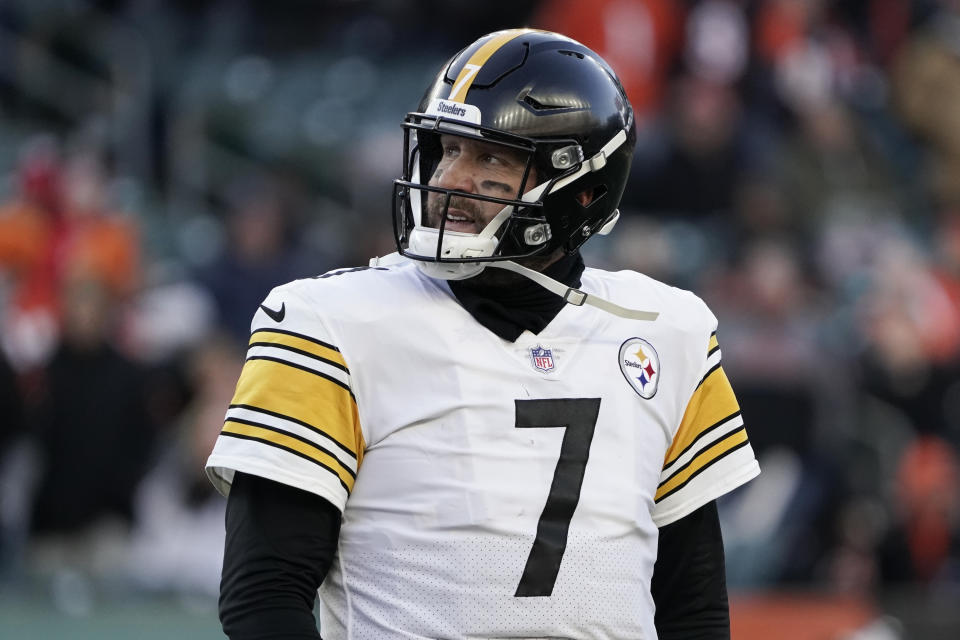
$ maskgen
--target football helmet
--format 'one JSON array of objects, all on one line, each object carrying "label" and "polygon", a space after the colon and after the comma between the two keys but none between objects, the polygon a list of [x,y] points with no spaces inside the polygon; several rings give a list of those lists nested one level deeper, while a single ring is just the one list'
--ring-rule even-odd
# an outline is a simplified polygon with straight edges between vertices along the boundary
[{"label": "football helmet", "polygon": [[[399,254],[413,260],[430,276],[445,279],[469,278],[491,265],[554,252],[558,248],[571,254],[594,234],[609,232],[619,215],[617,209],[628,175],[635,143],[634,114],[620,81],[606,62],[586,46],[557,33],[528,29],[516,29],[487,34],[458,53],[444,66],[414,112],[404,118],[404,165],[402,177],[394,181],[393,214],[394,233]],[[526,159],[521,186],[514,197],[499,198],[429,184],[442,157],[441,134],[460,136],[506,146]],[[445,230],[451,197],[503,204],[498,214],[477,234]],[[427,199],[444,201],[438,228],[427,225]],[[537,184],[527,184],[530,175],[537,177]]]}]

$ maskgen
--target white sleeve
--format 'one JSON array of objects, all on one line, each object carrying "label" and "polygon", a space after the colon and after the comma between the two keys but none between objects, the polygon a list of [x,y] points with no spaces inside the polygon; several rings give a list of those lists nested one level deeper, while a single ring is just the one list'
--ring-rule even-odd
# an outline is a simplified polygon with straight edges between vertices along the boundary
[{"label": "white sleeve", "polygon": [[271,291],[253,317],[247,357],[221,431],[206,466],[208,476],[218,491],[227,496],[235,471],[264,477],[320,495],[342,510],[353,485],[363,455],[364,443],[349,371],[343,355],[325,328],[317,312],[288,284]]},{"label": "white sleeve", "polygon": [[738,403],[726,374],[721,365],[721,354],[716,335],[716,322],[714,319],[711,332],[706,340],[705,358],[699,381],[689,399],[680,425],[666,454],[655,499],[653,519],[659,527],[676,521],[712,500],[730,491],[758,475],[760,471],[746,432]]}]

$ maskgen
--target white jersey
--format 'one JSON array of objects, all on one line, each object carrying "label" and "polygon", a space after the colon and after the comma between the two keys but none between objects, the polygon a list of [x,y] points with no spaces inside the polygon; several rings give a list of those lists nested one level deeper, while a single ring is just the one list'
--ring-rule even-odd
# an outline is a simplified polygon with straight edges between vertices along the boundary
[{"label": "white jersey", "polygon": [[502,340],[475,320],[455,299],[446,282],[430,279],[408,264],[338,271],[274,288],[254,317],[248,358],[207,469],[215,486],[226,495],[235,471],[258,475],[323,496],[344,512],[337,557],[321,589],[321,631],[325,639],[448,638],[656,638],[650,583],[657,552],[658,528],[675,521],[760,473],[733,394],[720,363],[715,318],[699,298],[634,272],[584,271],[581,288],[623,305],[660,311],[656,322],[623,319],[593,308],[566,306],[538,336],[525,331],[515,343]]}]

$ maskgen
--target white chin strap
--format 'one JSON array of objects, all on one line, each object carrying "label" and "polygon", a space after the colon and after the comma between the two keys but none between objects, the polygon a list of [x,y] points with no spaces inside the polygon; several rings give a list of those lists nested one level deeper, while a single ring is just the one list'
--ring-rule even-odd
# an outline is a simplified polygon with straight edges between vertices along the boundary
[{"label": "white chin strap", "polygon": [[576,306],[587,304],[622,318],[646,321],[654,321],[659,317],[659,312],[637,310],[624,307],[592,294],[587,293],[559,282],[538,271],[523,266],[511,261],[498,261],[488,263],[487,266],[503,269],[525,276],[551,292],[563,298],[566,303]]},{"label": "white chin strap", "polygon": [[[514,272],[528,278],[553,293],[563,298],[566,303],[576,306],[589,305],[622,318],[644,321],[656,321],[660,312],[655,312],[632,309],[618,305],[594,294],[589,294],[578,289],[570,287],[547,276],[541,272],[528,268],[511,261],[496,261],[494,262],[481,263],[480,270],[484,267],[494,267]],[[400,264],[409,260],[395,252],[386,256],[372,258],[369,263],[370,267]],[[439,263],[426,263],[419,261],[414,262],[429,276],[429,270],[422,268],[427,265],[435,265]],[[437,265],[457,267],[465,265]]]}]

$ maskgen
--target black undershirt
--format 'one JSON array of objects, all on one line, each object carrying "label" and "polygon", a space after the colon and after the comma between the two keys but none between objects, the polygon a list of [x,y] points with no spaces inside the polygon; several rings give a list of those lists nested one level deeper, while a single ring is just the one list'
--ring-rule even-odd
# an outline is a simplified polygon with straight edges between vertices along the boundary
[{"label": "black undershirt", "polygon": [[[339,510],[323,498],[299,489],[239,472],[235,475],[227,505],[225,550],[219,607],[223,630],[231,640],[315,640],[319,637],[312,611],[317,588],[324,579],[336,551],[341,519]],[[722,536],[714,500],[678,521],[661,528],[658,554],[650,590],[657,608],[655,622],[660,640],[726,640],[730,638]],[[507,287],[470,280],[449,283],[456,298],[478,322],[505,340],[515,341],[525,329],[538,335],[566,304],[562,299],[523,277]],[[565,257],[544,270],[547,275],[570,286],[579,287],[584,265],[579,253]]]},{"label": "black undershirt", "polygon": [[227,504],[225,549],[219,600],[219,615],[224,632],[231,640],[314,640],[320,638],[313,612],[317,589],[328,571],[336,550],[341,520],[340,511],[326,500],[314,494],[260,477],[236,472]]}]

